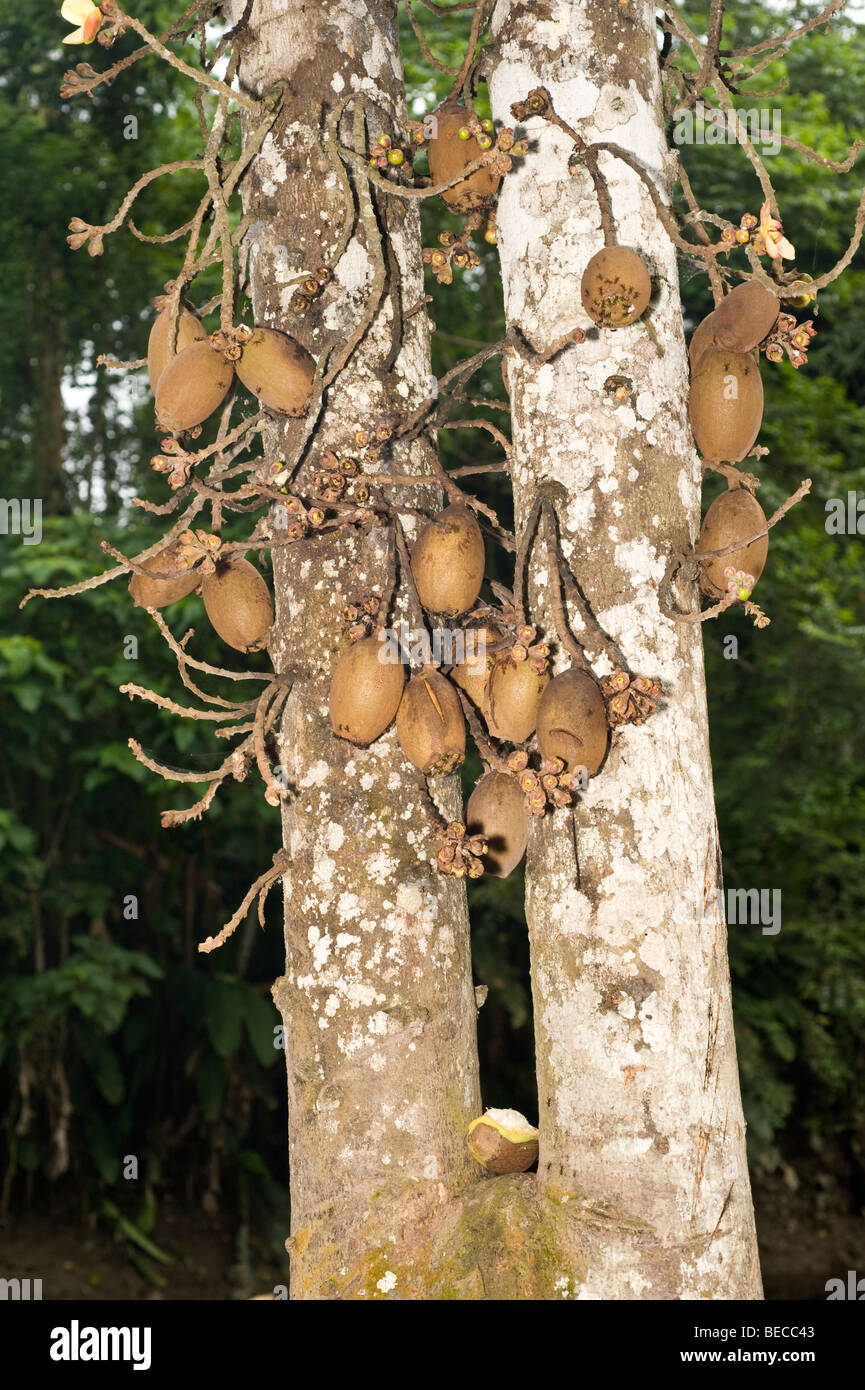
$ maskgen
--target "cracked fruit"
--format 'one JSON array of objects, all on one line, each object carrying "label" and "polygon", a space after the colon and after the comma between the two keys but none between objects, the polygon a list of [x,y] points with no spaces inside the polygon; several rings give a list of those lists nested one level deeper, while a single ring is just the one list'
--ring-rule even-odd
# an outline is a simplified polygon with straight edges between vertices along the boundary
[{"label": "cracked fruit", "polygon": [[466,739],[465,722],[459,698],[451,682],[432,666],[428,666],[409,682],[402,696],[396,716],[396,730],[401,749],[409,761],[427,776],[441,776],[453,772],[464,760]]},{"label": "cracked fruit", "polygon": [[539,1132],[518,1112],[512,1110],[488,1109],[482,1116],[472,1121],[467,1130],[467,1142],[470,1153],[488,1172],[499,1174],[527,1171],[537,1160],[539,1149]]},{"label": "cracked fruit", "polygon": [[[491,670],[494,658],[491,648],[503,640],[502,630],[492,625],[484,625],[476,628],[471,627],[464,629],[467,647],[470,640],[478,644],[470,649],[472,654],[467,656],[450,670],[450,679],[463,690],[476,708],[482,712]],[[483,648],[479,645],[483,640]]]},{"label": "cracked fruit", "polygon": [[598,682],[586,672],[572,668],[553,678],[540,700],[537,717],[537,741],[542,757],[547,760],[558,758],[565,762],[568,772],[584,767],[588,776],[595,775],[603,762],[607,750],[609,729],[605,704]]}]

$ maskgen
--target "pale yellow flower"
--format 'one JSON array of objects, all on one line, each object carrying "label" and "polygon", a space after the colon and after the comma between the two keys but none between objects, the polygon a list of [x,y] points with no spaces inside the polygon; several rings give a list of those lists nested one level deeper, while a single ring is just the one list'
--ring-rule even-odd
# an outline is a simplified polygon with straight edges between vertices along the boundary
[{"label": "pale yellow flower", "polygon": [[767,201],[762,205],[760,213],[759,234],[762,238],[763,248],[771,259],[785,258],[791,260],[795,258],[795,249],[792,245],[784,236],[781,222],[771,217],[769,202]]},{"label": "pale yellow flower", "polygon": [[83,44],[92,42],[98,33],[103,17],[101,10],[89,0],[64,0],[61,10],[61,16],[75,27],[74,32],[63,39],[64,44]]}]

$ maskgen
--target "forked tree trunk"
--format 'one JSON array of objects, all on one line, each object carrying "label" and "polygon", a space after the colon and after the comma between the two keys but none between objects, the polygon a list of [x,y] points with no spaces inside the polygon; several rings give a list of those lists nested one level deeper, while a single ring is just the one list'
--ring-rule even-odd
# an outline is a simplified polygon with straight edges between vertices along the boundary
[{"label": "forked tree trunk", "polygon": [[[292,1218],[292,1298],[422,1296],[407,1287],[408,1229],[431,1221],[450,1192],[474,1178],[464,1129],[480,1108],[465,886],[431,871],[437,846],[422,777],[403,758],[392,729],[368,751],[333,738],[327,717],[330,674],[343,638],[345,604],[384,587],[386,533],[382,526],[361,537],[346,530],[274,551],[277,617],[271,649],[275,670],[306,666],[309,674],[294,687],[281,728],[281,755],[294,795],[284,814],[284,843],[292,857],[285,883],[286,973],[274,991],[286,1028]],[[362,234],[352,235],[326,291],[304,321],[288,311],[297,276],[333,263],[348,208],[339,163],[324,141],[328,113],[352,91],[379,103],[401,129],[406,115],[394,0],[346,0],[311,4],[296,0],[255,0],[241,71],[243,84],[256,95],[285,80],[291,94],[245,183],[244,205],[253,222],[246,241],[255,322],[291,332],[315,353],[348,343],[376,290],[377,262]],[[357,455],[352,432],[419,406],[431,389],[426,312],[405,315],[424,295],[417,205],[389,200],[377,207],[379,230],[388,233],[393,255],[386,292],[366,338],[329,392],[310,460],[326,448]],[[291,423],[266,435],[270,459],[291,452],[299,426]],[[438,799],[449,820],[460,814],[459,778],[441,780]],[[429,471],[415,447],[394,451],[398,471]],[[392,351],[393,306],[398,295],[404,317],[398,355]],[[385,129],[372,105],[368,113],[373,140]],[[352,140],[353,106],[340,126],[347,144]],[[411,502],[430,504],[433,488]],[[365,197],[362,179],[352,195]]]},{"label": "forked tree trunk", "polygon": [[[757,1296],[759,1287],[732,1037],[723,923],[710,905],[697,921],[696,894],[712,899],[718,873],[699,636],[660,619],[656,593],[667,547],[691,538],[699,512],[699,470],[684,417],[685,361],[673,255],[632,179],[613,167],[610,182],[624,238],[646,249],[663,284],[650,320],[663,353],[641,327],[602,337],[541,367],[514,357],[507,368],[514,410],[517,516],[524,519],[540,478],[556,479],[568,492],[560,516],[571,561],[600,618],[637,670],[664,678],[667,707],[643,728],[618,735],[608,765],[578,811],[579,880],[567,815],[539,826],[530,851],[529,890],[542,1129],[540,1174],[486,1179],[466,1155],[465,1127],[480,1108],[466,911],[462,887],[429,871],[436,846],[422,783],[400,755],[392,732],[367,752],[331,738],[326,698],[345,603],[382,586],[385,531],[323,537],[275,550],[274,667],[305,666],[282,721],[281,756],[295,793],[285,812],[286,973],[274,992],[286,1025],[291,1177],[293,1298],[484,1298]],[[349,91],[368,93],[399,121],[405,116],[394,0],[255,0],[241,75],[257,94],[284,80],[292,94],[244,184],[254,321],[293,332],[316,354],[349,339],[376,288],[376,261],[363,234],[354,234],[306,328],[288,311],[295,276],[333,261],[345,214],[344,181],[323,138],[328,110]],[[658,169],[663,161],[650,5],[618,34],[605,3],[510,5],[502,2],[496,23],[503,43],[491,84],[497,116],[541,80],[577,126],[591,119]],[[521,171],[508,178],[499,218],[508,316],[540,348],[576,320],[580,269],[598,242],[589,189],[566,172],[568,143],[544,128]],[[330,391],[310,459],[327,446],[346,452],[354,429],[421,402],[430,384],[426,315],[405,313],[423,296],[417,215],[387,201],[376,214],[393,247],[387,286],[368,335]],[[613,412],[604,404],[603,380],[617,370],[634,380],[633,404]],[[292,451],[298,424],[267,434],[269,457]],[[446,816],[459,812],[454,778],[437,791]],[[402,449],[396,466],[424,473],[424,455]],[[392,356],[395,295],[404,310],[399,354]],[[533,581],[542,595],[547,578],[537,557]]]},{"label": "forked tree trunk", "polygon": [[[668,556],[689,546],[700,524],[700,470],[687,420],[687,370],[675,252],[637,175],[622,162],[602,153],[599,164],[611,194],[618,242],[639,250],[649,263],[656,291],[645,321],[613,331],[599,329],[546,364],[514,355],[506,365],[515,432],[513,482],[519,531],[543,481],[559,483],[556,508],[566,556],[595,615],[634,671],[663,681],[662,707],[645,724],[615,732],[606,765],[582,797],[574,818],[562,811],[535,824],[527,862],[527,913],[530,932],[541,1133],[540,1198],[566,1204],[571,1219],[560,1230],[573,1264],[577,1297],[607,1299],[760,1298],[761,1292],[732,1025],[725,927],[715,899],[720,879],[700,628],[662,617],[657,596]],[[494,14],[490,80],[494,117],[512,125],[511,104],[544,85],[558,114],[587,140],[614,142],[638,158],[668,200],[671,170],[662,120],[652,0],[578,0],[529,5],[499,0]],[[580,304],[580,273],[603,243],[597,202],[586,170],[567,171],[573,141],[536,117],[527,123],[533,148],[506,181],[497,219],[507,317],[538,352],[576,325],[593,330]],[[530,586],[551,631],[546,553],[542,544],[534,549]],[[616,407],[604,387],[611,375],[631,382],[629,401]],[[598,675],[611,666],[589,645]]]}]

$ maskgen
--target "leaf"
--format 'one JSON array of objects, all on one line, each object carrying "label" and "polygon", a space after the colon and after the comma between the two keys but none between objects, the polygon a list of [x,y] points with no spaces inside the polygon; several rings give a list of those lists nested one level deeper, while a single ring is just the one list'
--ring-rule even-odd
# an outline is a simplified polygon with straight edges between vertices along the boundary
[{"label": "leaf", "polygon": [[218,1058],[211,1053],[207,1053],[196,1068],[195,1081],[204,1119],[209,1124],[213,1124],[219,1116],[223,1103],[226,1087],[224,1069]]},{"label": "leaf", "polygon": [[107,1200],[102,1203],[101,1212],[124,1237],[133,1243],[147,1255],[163,1264],[169,1265],[175,1262],[172,1256],[163,1251],[148,1238],[136,1225],[127,1218],[123,1214],[115,1204]]},{"label": "leaf", "polygon": [[274,1027],[280,1023],[280,1016],[271,1000],[263,998],[251,985],[247,984],[245,990],[245,1007],[244,1016],[248,1037],[258,1062],[265,1067],[272,1065],[278,1054],[274,1044]]},{"label": "leaf", "polygon": [[239,1048],[244,1010],[244,1002],[236,982],[228,982],[218,979],[209,981],[206,1001],[205,1018],[209,1039],[219,1057],[226,1058],[233,1056]]},{"label": "leaf", "polygon": [[45,685],[35,681],[22,681],[11,686],[11,692],[16,701],[25,712],[32,713],[40,706],[45,692]]},{"label": "leaf", "polygon": [[90,1066],[92,1077],[105,1100],[112,1105],[118,1105],[123,1098],[125,1091],[124,1080],[113,1049],[104,1036],[83,1026],[80,1031],[79,1044],[84,1055]]}]

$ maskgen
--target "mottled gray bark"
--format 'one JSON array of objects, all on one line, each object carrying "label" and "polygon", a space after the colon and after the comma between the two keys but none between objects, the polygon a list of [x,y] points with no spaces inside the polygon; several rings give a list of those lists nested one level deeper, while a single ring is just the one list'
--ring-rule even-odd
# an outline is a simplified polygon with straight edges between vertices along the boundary
[{"label": "mottled gray bark", "polygon": [[[367,532],[314,538],[275,552],[276,621],[271,648],[275,669],[306,665],[310,675],[295,686],[281,726],[281,754],[294,794],[284,812],[284,841],[292,860],[285,882],[286,972],[274,992],[286,1026],[292,1213],[292,1297],[423,1297],[427,1269],[414,1228],[431,1223],[451,1192],[477,1176],[465,1145],[465,1129],[480,1107],[467,916],[463,884],[435,874],[431,866],[437,847],[422,778],[401,755],[393,729],[368,750],[334,739],[326,716],[330,673],[344,642],[344,604],[382,587],[385,564],[385,528]],[[259,95],[283,79],[292,93],[245,182],[244,205],[254,220],[246,241],[255,323],[292,332],[318,357],[332,343],[346,344],[366,309],[379,267],[361,231],[353,235],[321,300],[303,320],[288,312],[296,276],[332,263],[347,209],[344,188],[324,138],[328,112],[351,91],[367,95],[401,124],[406,115],[393,0],[342,0],[311,4],[295,0],[256,0],[240,75],[247,89]],[[426,312],[404,318],[397,356],[391,352],[396,298],[406,312],[424,295],[417,207],[391,200],[377,205],[377,220],[392,249],[388,284],[368,335],[328,394],[310,460],[327,448],[354,455],[353,431],[417,406],[431,389]],[[273,458],[291,450],[299,425],[270,426],[265,440]],[[449,819],[460,813],[458,777],[437,784],[438,801]],[[398,471],[427,472],[422,453],[413,447],[396,452]],[[353,130],[350,112],[341,126],[347,142]],[[373,136],[382,130],[370,109]]]},{"label": "mottled gray bark", "polygon": [[[324,537],[274,551],[277,616],[271,649],[275,668],[306,667],[284,713],[280,752],[295,793],[285,810],[286,973],[274,991],[286,1025],[291,1173],[293,1298],[663,1298],[760,1296],[733,1042],[724,929],[715,906],[718,860],[699,635],[660,616],[657,592],[668,548],[686,545],[698,526],[700,474],[685,416],[686,368],[674,254],[634,176],[604,158],[623,241],[643,249],[659,288],[645,325],[591,336],[545,365],[511,356],[506,368],[514,415],[516,512],[521,525],[542,479],[556,482],[565,551],[596,612],[635,670],[664,680],[664,708],[644,726],[617,733],[607,765],[580,804],[574,833],[568,812],[535,826],[527,871],[540,1090],[540,1174],[483,1178],[465,1150],[465,1126],[480,1109],[465,899],[461,886],[430,871],[436,844],[422,781],[401,756],[392,730],[368,751],[332,739],[326,698],[346,602],[382,586],[384,530]],[[317,355],[350,337],[377,286],[374,250],[356,229],[323,298],[305,321],[289,312],[295,276],[333,262],[345,213],[345,186],[324,136],[328,110],[349,91],[368,93],[399,121],[405,116],[393,0],[255,0],[241,79],[256,94],[286,80],[291,94],[245,183],[248,265],[255,322],[293,332]],[[563,116],[589,136],[610,136],[639,156],[666,190],[668,173],[659,114],[652,6],[645,2],[518,5],[499,0],[490,76],[495,115],[510,124],[509,104],[542,82]],[[580,320],[579,273],[601,238],[588,179],[567,174],[568,140],[533,121],[531,153],[506,180],[498,222],[508,318],[539,349]],[[379,201],[376,222],[390,242],[389,277],[367,336],[329,392],[310,461],[326,446],[346,452],[354,429],[418,404],[430,387],[426,314],[411,314],[394,333],[394,304],[410,309],[423,296],[417,211]],[[550,580],[539,550],[531,563],[535,608],[543,615]],[[269,426],[269,455],[291,452],[301,425]],[[615,372],[634,383],[629,403],[613,408],[602,385]],[[446,816],[460,811],[454,778],[435,789]],[[421,452],[400,450],[398,470],[426,471]]]},{"label": "mottled gray bark", "polygon": [[[583,796],[575,817],[562,811],[532,827],[527,874],[540,1112],[539,1198],[569,1214],[559,1228],[571,1296],[604,1299],[761,1297],[732,1024],[725,930],[715,899],[720,880],[700,629],[663,618],[657,597],[668,554],[689,545],[700,523],[700,470],[687,420],[687,371],[675,253],[637,176],[620,161],[601,154],[620,242],[643,253],[657,289],[643,321],[615,331],[595,330],[580,306],[581,270],[603,243],[598,208],[587,172],[568,173],[572,141],[537,117],[527,123],[533,148],[506,180],[497,218],[507,317],[538,351],[578,324],[589,336],[544,365],[516,356],[506,362],[515,434],[513,479],[518,529],[545,479],[560,484],[557,507],[565,553],[594,613],[635,671],[663,681],[662,708],[644,725],[615,732],[606,765]],[[499,0],[492,25],[497,41],[489,66],[493,114],[511,125],[510,105],[543,84],[559,114],[587,140],[613,141],[636,156],[668,198],[671,170],[661,117],[654,6],[647,0],[528,4]],[[537,546],[530,571],[535,603],[552,631],[545,551]],[[616,407],[603,385],[614,374],[632,383],[629,401]],[[611,665],[589,648],[599,676]]]}]

